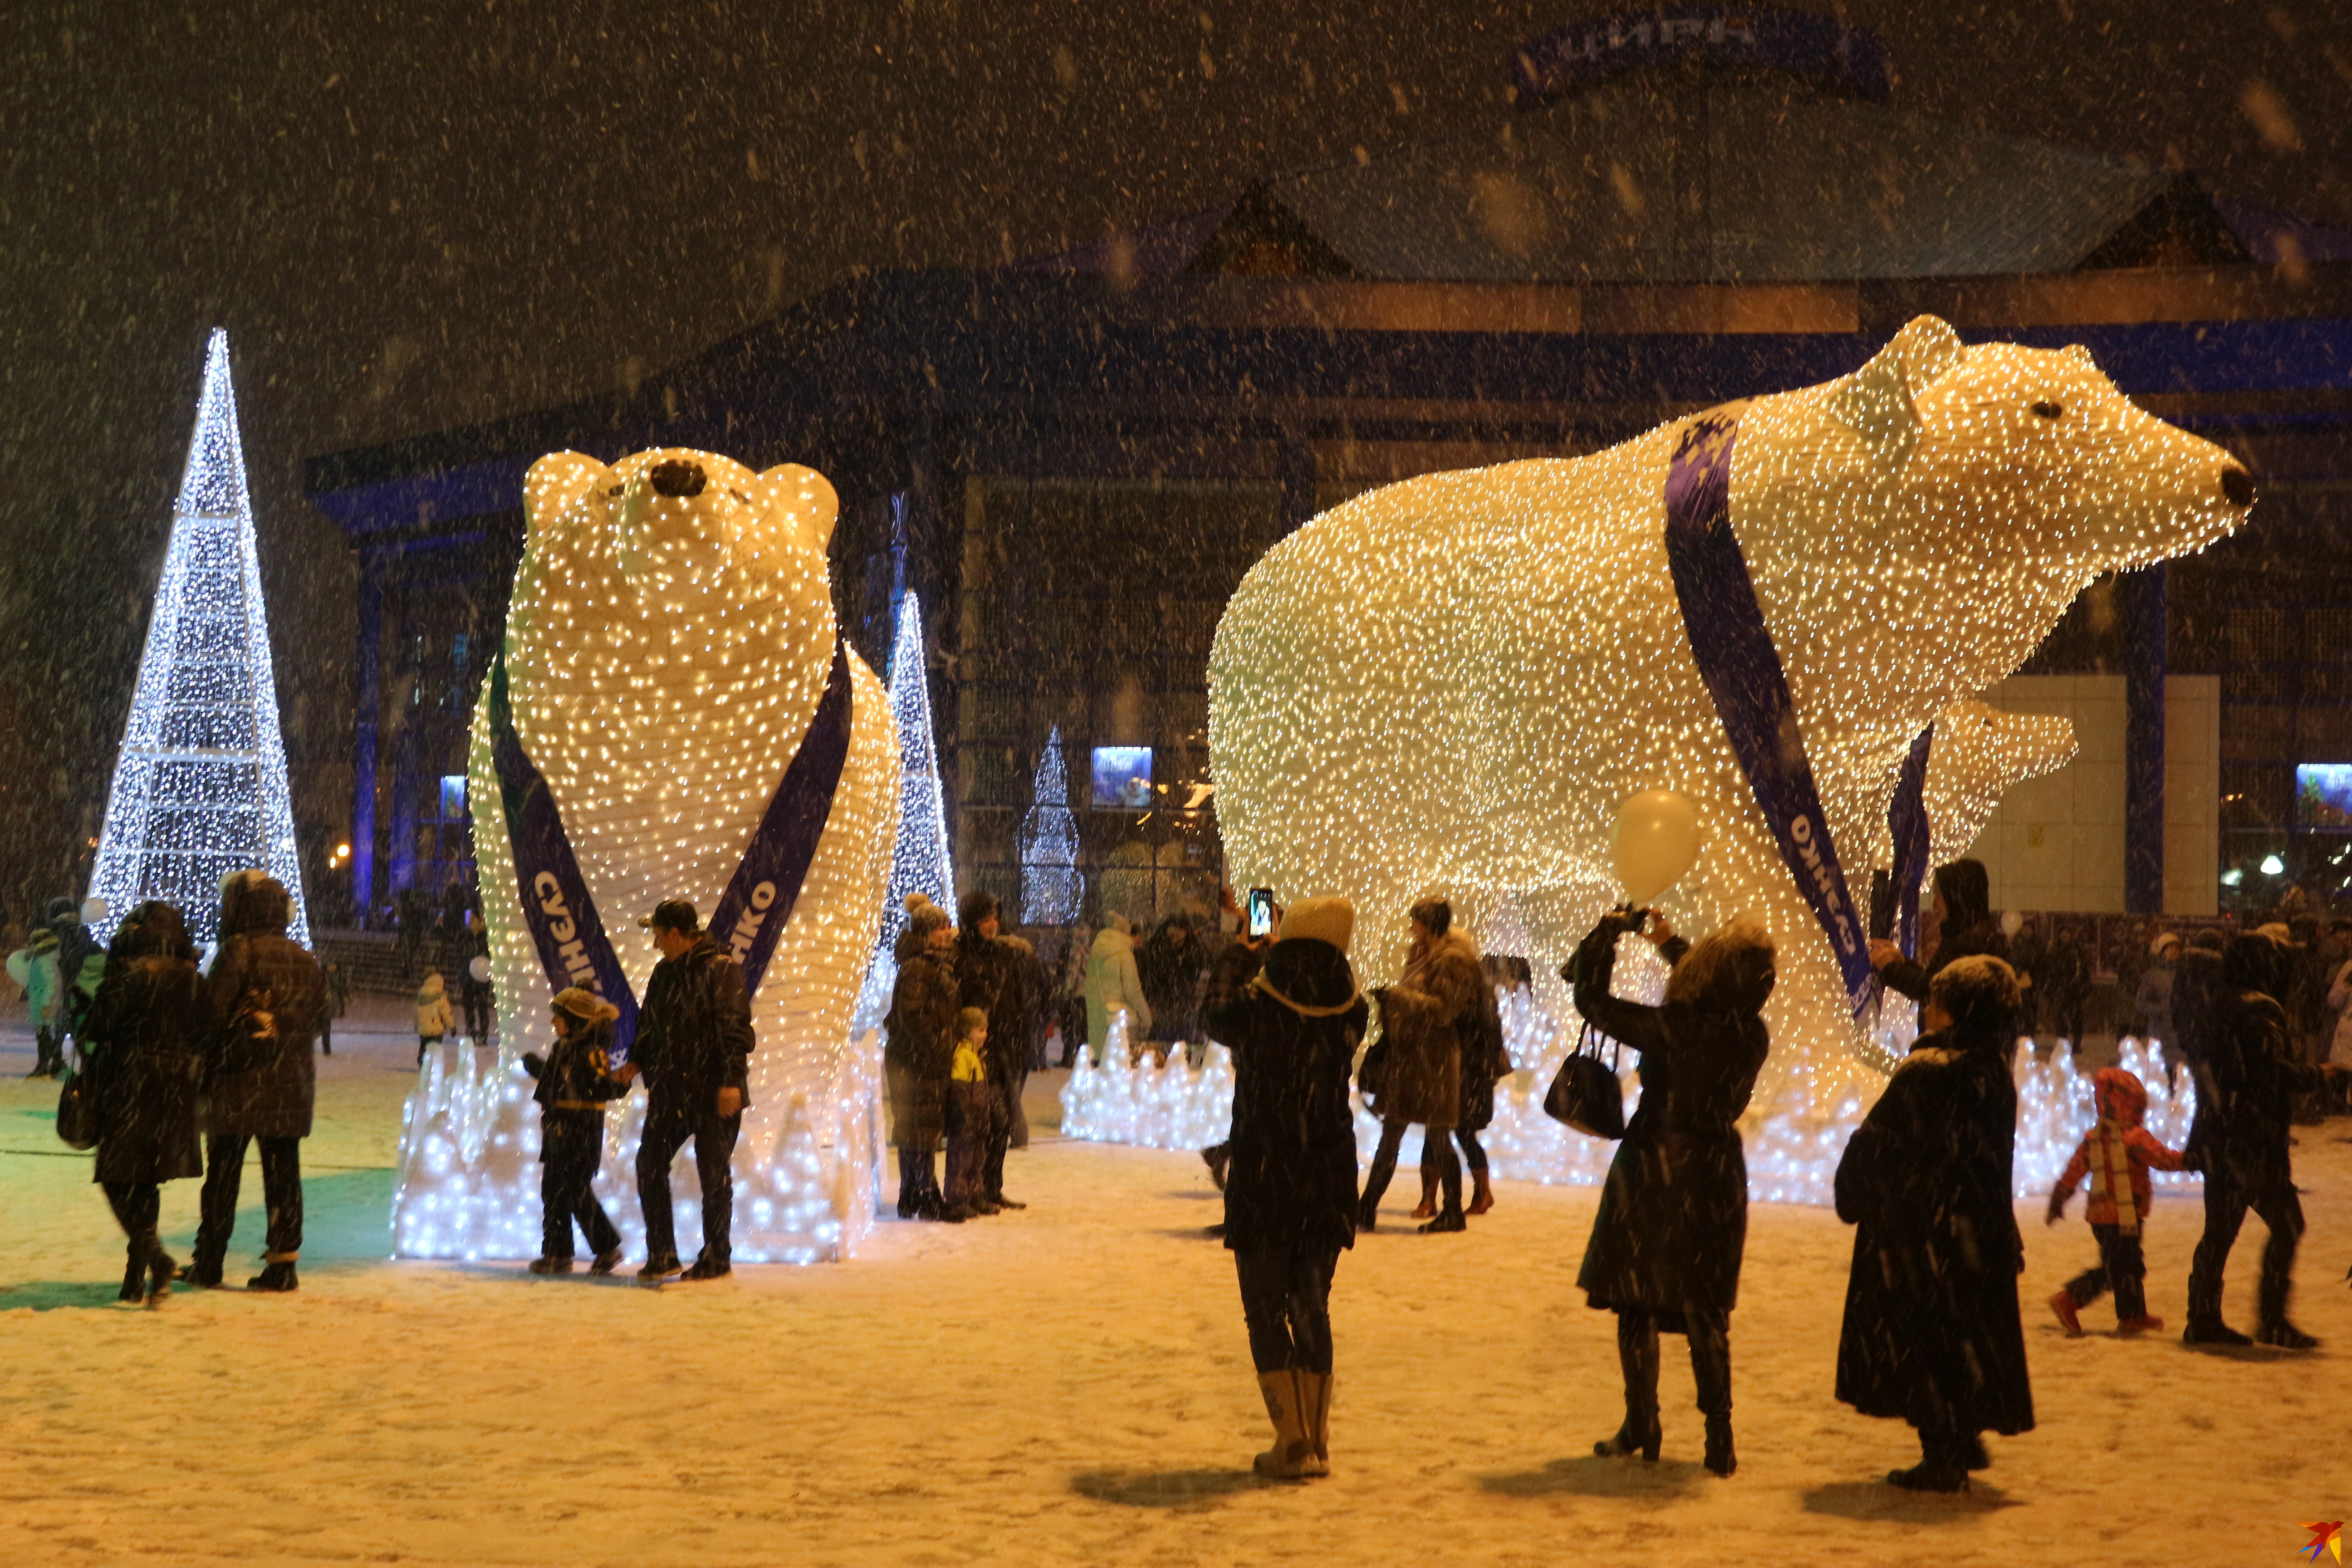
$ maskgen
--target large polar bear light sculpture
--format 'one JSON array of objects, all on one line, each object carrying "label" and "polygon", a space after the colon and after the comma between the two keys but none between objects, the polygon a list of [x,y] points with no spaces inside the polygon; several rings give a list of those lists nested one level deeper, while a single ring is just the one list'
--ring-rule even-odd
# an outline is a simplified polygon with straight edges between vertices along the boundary
[{"label": "large polar bear light sculpture", "polygon": [[1243,580],[1219,625],[1210,664],[1211,741],[1232,879],[1297,895],[1343,891],[1357,900],[1367,974],[1391,973],[1402,955],[1406,906],[1426,891],[1450,894],[1477,929],[1506,903],[1528,930],[1539,964],[1558,964],[1619,890],[1608,849],[1618,805],[1642,789],[1672,787],[1698,805],[1702,858],[1663,905],[1681,929],[1703,930],[1744,909],[1760,913],[1780,942],[1781,978],[1769,1012],[1775,1047],[1759,1105],[1836,1106],[1878,1081],[1830,940],[1797,886],[1696,661],[1665,546],[1666,480],[1685,441],[1737,418],[1726,513],[1778,657],[1833,844],[1857,900],[1892,858],[1887,810],[1913,741],[1938,715],[1972,718],[1930,795],[1938,849],[1980,824],[2000,785],[2064,761],[2072,736],[2044,724],[2003,727],[1967,703],[2017,668],[2095,576],[2205,547],[2241,523],[2253,491],[2230,454],[2141,412],[2081,350],[1963,343],[1945,321],[1919,317],[1853,375],[1681,420],[1590,457],[1433,474],[1366,493],[1309,522],[1269,552]]},{"label": "large polar bear light sculpture", "polygon": [[[641,998],[657,955],[636,921],[664,897],[688,898],[708,922],[812,727],[840,647],[825,559],[837,499],[821,474],[793,464],[760,473],[709,452],[661,448],[607,465],[570,451],[541,458],[525,483],[526,533],[501,653],[515,738],[545,781],[604,929],[634,994]],[[848,744],[814,852],[754,1000],[751,1101],[736,1152],[735,1256],[749,1260],[840,1256],[870,1220],[879,1138],[872,1123],[873,1046],[849,1039],[850,1013],[877,934],[898,814],[898,741],[883,685],[855,651],[839,649],[849,683]],[[394,1250],[411,1256],[529,1256],[538,1249],[537,1114],[516,1058],[551,1043],[551,983],[523,915],[491,742],[495,668],[476,706],[468,781],[502,1043],[497,1069],[431,1068],[410,1110]],[[643,1233],[631,1163],[645,1096],[641,1087],[613,1110],[599,1190],[634,1247]],[[673,1185],[694,1200],[693,1163],[682,1156]]]}]

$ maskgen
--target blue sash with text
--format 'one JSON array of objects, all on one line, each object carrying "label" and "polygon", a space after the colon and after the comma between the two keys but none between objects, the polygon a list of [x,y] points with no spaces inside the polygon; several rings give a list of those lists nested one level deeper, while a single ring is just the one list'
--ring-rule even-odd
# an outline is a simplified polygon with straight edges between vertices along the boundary
[{"label": "blue sash with text", "polygon": [[1691,649],[1737,758],[1784,858],[1828,939],[1856,1016],[1869,1005],[1873,975],[1862,914],[1855,909],[1830,834],[1787,682],[1729,518],[1728,489],[1740,404],[1699,415],[1685,429],[1671,460],[1665,482],[1665,547]]}]

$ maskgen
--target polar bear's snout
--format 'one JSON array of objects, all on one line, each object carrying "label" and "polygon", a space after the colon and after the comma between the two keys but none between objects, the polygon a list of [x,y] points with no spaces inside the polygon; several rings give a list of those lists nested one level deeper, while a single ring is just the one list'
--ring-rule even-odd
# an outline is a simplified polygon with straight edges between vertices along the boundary
[{"label": "polar bear's snout", "polygon": [[691,498],[700,494],[706,487],[707,476],[699,463],[673,459],[653,465],[647,476],[656,493],[667,498],[677,499]]},{"label": "polar bear's snout", "polygon": [[2251,477],[2243,468],[2233,463],[2223,467],[2220,476],[2220,484],[2223,497],[2229,504],[2241,509],[2250,508],[2256,498],[2256,490]]}]

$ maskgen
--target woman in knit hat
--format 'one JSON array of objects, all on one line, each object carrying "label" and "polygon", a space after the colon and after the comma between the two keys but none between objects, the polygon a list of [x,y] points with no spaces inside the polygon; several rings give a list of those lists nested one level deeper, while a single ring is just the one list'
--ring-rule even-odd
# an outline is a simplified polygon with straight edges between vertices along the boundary
[{"label": "woman in knit hat", "polygon": [[1349,1085],[1355,1053],[1370,1017],[1346,954],[1355,916],[1345,898],[1303,899],[1286,910],[1273,944],[1262,950],[1236,942],[1215,969],[1201,1016],[1204,1027],[1233,1052],[1234,1081],[1229,1167],[1225,1188],[1224,1245],[1233,1251],[1259,1388],[1277,1436],[1273,1447],[1255,1459],[1258,1473],[1281,1479],[1328,1474],[1328,1425],[1334,1363],[1328,1298],[1339,1254],[1354,1244],[1357,1167]]},{"label": "woman in knit hat", "polygon": [[900,1218],[953,1219],[941,1194],[934,1163],[945,1131],[945,1107],[951,1070],[955,1025],[961,1005],[955,952],[956,932],[946,912],[920,892],[908,899],[908,921],[894,947],[898,967],[890,1009],[884,1021],[886,1039],[884,1064],[892,1112],[892,1135],[898,1151],[900,1178],[898,1211]]}]

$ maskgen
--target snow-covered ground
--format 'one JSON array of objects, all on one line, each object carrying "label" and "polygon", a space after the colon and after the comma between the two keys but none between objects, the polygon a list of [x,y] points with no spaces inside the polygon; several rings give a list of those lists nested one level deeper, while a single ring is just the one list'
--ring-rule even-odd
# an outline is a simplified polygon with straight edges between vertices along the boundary
[{"label": "snow-covered ground", "polygon": [[[1420,1237],[1402,1224],[1417,1192],[1408,1171],[1389,1203],[1397,1227],[1366,1238],[1341,1263],[1334,1301],[1340,1371],[1330,1479],[1303,1487],[1260,1485],[1247,1465],[1265,1436],[1226,1254],[1201,1233],[1218,1205],[1192,1154],[1040,1138],[1010,1173],[1029,1211],[956,1228],[884,1222],[848,1265],[741,1268],[730,1282],[653,1291],[623,1282],[531,1279],[519,1267],[387,1262],[386,1218],[414,1047],[391,1013],[322,1064],[320,1127],[307,1146],[309,1234],[296,1297],[181,1291],[157,1310],[115,1305],[121,1247],[85,1163],[52,1137],[53,1087],[17,1081],[31,1058],[19,1026],[0,1040],[0,1563],[383,1562],[465,1564],[1526,1563],[2290,1563],[2309,1537],[2300,1521],[2352,1515],[2352,1121],[2299,1131],[2308,1217],[2296,1313],[2328,1346],[2314,1356],[2199,1354],[2168,1337],[2120,1342],[2105,1302],[2067,1342],[2040,1303],[2094,1255],[2080,1213],[2054,1231],[2021,1205],[2030,1258],[2022,1281],[2041,1429],[1993,1446],[1995,1466],[1966,1498],[1912,1499],[1878,1479],[1915,1455],[1905,1428],[1858,1418],[1829,1396],[1850,1233],[1821,1208],[1758,1205],[1734,1340],[1741,1472],[1722,1482],[1701,1470],[1687,1368],[1668,1356],[1666,1461],[1654,1467],[1589,1457],[1619,1417],[1612,1328],[1571,1288],[1596,1194],[1508,1183],[1466,1237]],[[2162,1197],[2151,1235],[2151,1307],[2178,1326],[2199,1208],[2193,1194]],[[2231,1273],[2230,1314],[2246,1324],[2262,1230],[2251,1220]],[[184,1255],[197,1200],[194,1182],[165,1188],[166,1242]],[[236,1258],[259,1251],[258,1170],[248,1171]],[[1052,1119],[1058,1074],[1033,1083],[1032,1115]]]}]

